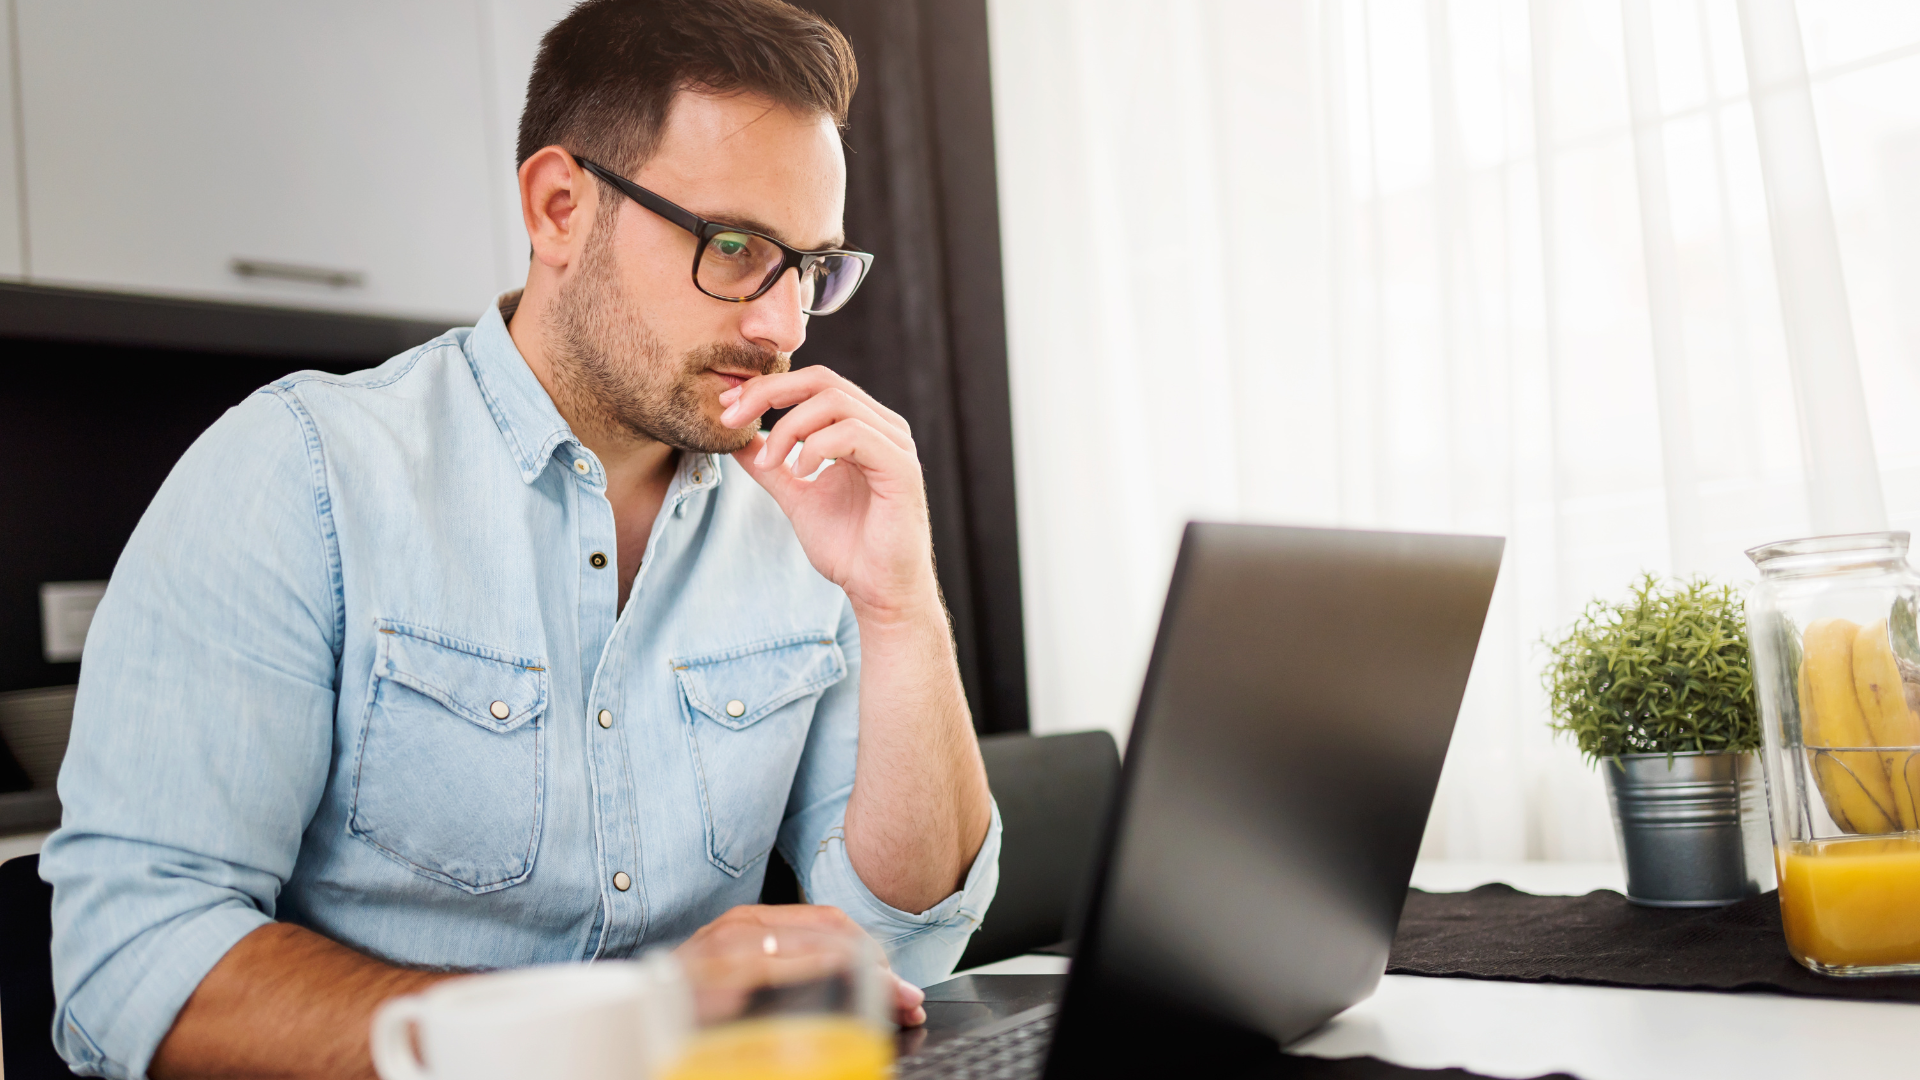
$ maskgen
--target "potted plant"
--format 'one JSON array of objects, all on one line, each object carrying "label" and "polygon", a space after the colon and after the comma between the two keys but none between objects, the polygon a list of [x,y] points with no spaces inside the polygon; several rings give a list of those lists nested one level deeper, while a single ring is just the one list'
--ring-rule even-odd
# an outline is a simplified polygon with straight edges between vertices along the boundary
[{"label": "potted plant", "polygon": [[1562,639],[1552,644],[1545,676],[1556,731],[1572,734],[1584,756],[1604,768],[1630,899],[1643,905],[1688,907],[1726,904],[1759,892],[1772,877],[1772,860],[1758,752],[1761,744],[1742,597],[1734,587],[1702,579],[1668,582],[1646,573],[1623,601],[1592,600]]}]

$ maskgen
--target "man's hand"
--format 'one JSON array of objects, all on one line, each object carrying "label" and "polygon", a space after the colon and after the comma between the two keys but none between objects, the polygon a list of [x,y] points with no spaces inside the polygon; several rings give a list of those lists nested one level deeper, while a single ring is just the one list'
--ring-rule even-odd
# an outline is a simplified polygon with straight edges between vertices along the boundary
[{"label": "man's hand", "polygon": [[[836,907],[794,904],[737,906],[700,929],[675,951],[697,952],[716,938],[740,926],[775,930],[789,927],[866,936],[864,930],[841,910]],[[926,995],[920,988],[894,975],[888,967],[884,951],[876,948],[885,977],[894,985],[896,1021],[904,1027],[913,1027],[926,1023],[926,1014],[922,1004]]]},{"label": "man's hand", "polygon": [[[896,621],[940,610],[932,566],[930,530],[922,471],[906,421],[847,380],[822,366],[756,377],[720,395],[723,423],[736,428],[753,423],[768,409],[792,407],[786,417],[733,456],[780,504],[815,569],[846,591],[858,617]],[[790,469],[784,461],[795,444],[805,444]],[[804,479],[830,459],[838,463],[810,481]]]},{"label": "man's hand", "polygon": [[[766,409],[792,406],[788,414],[734,457],[780,505],[813,567],[847,594],[861,631],[860,729],[855,778],[844,821],[848,857],[863,883],[882,902],[910,913],[925,912],[962,885],[991,827],[991,802],[932,562],[931,534],[921,469],[906,422],[843,377],[818,366],[756,377],[721,394],[723,424],[738,428],[754,423]],[[812,480],[804,480],[830,458],[837,463]],[[784,461],[796,443],[804,444],[791,468]]]}]

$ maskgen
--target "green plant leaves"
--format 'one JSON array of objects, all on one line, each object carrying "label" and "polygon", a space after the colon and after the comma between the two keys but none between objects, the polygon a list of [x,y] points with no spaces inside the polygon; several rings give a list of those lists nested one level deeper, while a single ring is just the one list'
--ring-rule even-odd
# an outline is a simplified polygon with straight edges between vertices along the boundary
[{"label": "green plant leaves", "polygon": [[1622,754],[1755,750],[1761,745],[1743,606],[1738,589],[1697,578],[1668,584],[1649,572],[1632,588],[1630,598],[1616,604],[1594,599],[1559,643],[1549,643],[1550,661],[1542,677],[1550,697],[1554,730],[1571,733],[1589,762]]}]

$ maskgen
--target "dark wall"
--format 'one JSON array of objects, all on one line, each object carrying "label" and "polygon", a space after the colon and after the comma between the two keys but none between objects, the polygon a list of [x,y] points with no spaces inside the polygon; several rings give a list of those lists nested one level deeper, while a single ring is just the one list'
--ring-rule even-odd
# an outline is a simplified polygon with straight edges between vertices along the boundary
[{"label": "dark wall", "polygon": [[42,659],[38,591],[41,581],[106,580],[132,529],[178,457],[213,420],[255,388],[289,371],[287,363],[159,350],[13,340],[4,343],[8,373],[0,399],[0,428],[13,448],[8,468],[0,470],[0,507],[7,520],[0,533],[0,691],[63,684],[78,680],[79,663],[49,664]]},{"label": "dark wall", "polygon": [[964,682],[982,732],[1025,731],[1028,724],[985,0],[802,0],[846,32],[859,59],[861,79],[846,137],[848,170],[847,229],[849,243],[877,254],[873,273],[846,310],[814,321],[795,364],[824,363],[859,384],[910,422],[926,475],[940,580],[952,615]]},{"label": "dark wall", "polygon": [[12,451],[0,477],[0,691],[76,683],[79,663],[48,664],[42,657],[38,588],[43,581],[106,580],[132,530],[178,457],[208,425],[257,387],[297,369],[312,368],[343,372],[375,364],[442,331],[435,324],[0,285],[0,353],[6,375],[0,382],[0,429]]}]

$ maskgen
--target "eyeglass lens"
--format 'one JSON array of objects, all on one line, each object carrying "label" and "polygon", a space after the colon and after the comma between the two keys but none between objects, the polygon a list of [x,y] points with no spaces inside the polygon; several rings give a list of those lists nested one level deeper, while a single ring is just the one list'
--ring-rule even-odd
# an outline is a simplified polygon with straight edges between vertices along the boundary
[{"label": "eyeglass lens", "polygon": [[[750,233],[728,231],[716,234],[707,240],[699,265],[697,281],[702,290],[719,298],[741,300],[756,293],[781,267],[784,260],[783,251],[764,238]],[[862,269],[859,259],[841,255],[828,255],[814,261],[800,279],[802,308],[810,314],[826,314],[836,310],[849,298],[859,281]]]},{"label": "eyeglass lens", "polygon": [[845,255],[827,255],[814,262],[802,279],[801,288],[804,308],[815,315],[835,312],[850,298],[860,281],[864,267],[859,259]]}]

